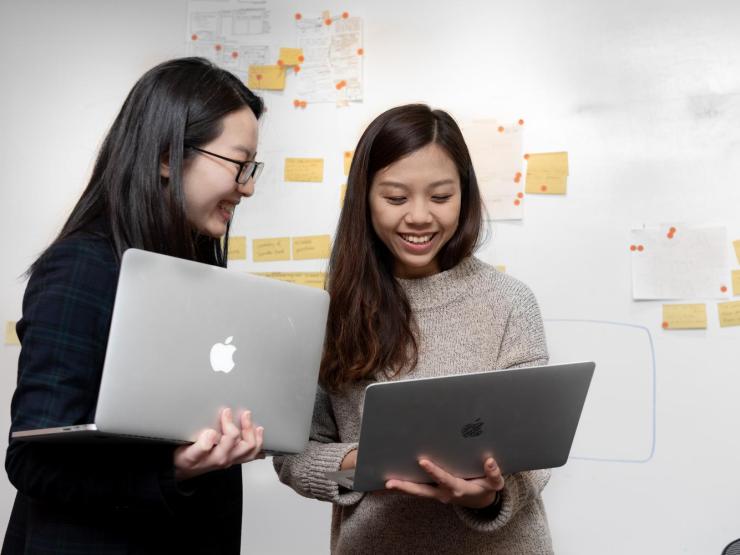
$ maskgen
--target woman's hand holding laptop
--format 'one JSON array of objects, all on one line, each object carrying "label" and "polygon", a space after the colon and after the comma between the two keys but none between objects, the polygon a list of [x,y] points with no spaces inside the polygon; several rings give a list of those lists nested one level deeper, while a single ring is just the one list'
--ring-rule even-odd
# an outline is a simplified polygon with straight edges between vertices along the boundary
[{"label": "woman's hand holding laptop", "polygon": [[437,485],[422,484],[394,479],[386,481],[386,489],[397,491],[424,498],[435,499],[445,504],[450,503],[473,509],[481,509],[492,505],[498,501],[498,492],[503,490],[505,482],[497,462],[490,456],[484,463],[484,476],[480,478],[466,479],[459,478],[450,474],[427,459],[420,459],[419,464],[432,478]]},{"label": "woman's hand holding laptop", "polygon": [[243,412],[240,417],[241,430],[234,424],[231,408],[226,408],[221,413],[220,424],[221,430],[207,429],[202,432],[195,443],[177,448],[174,453],[175,476],[176,480],[186,480],[214,470],[224,469],[236,464],[242,464],[265,456],[261,453],[263,441],[263,427],[253,427],[250,410]]}]

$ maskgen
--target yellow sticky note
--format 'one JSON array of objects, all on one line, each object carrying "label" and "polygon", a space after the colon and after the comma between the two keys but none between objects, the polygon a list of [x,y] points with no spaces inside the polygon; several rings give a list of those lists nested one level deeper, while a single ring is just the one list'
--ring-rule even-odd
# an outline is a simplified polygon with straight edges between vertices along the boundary
[{"label": "yellow sticky note", "polygon": [[568,156],[568,152],[554,152],[550,153],[530,153],[526,155],[527,163],[527,173],[555,175],[553,176],[565,176],[569,175]]},{"label": "yellow sticky note", "polygon": [[740,240],[734,240],[733,243],[734,248],[738,262],[739,265],[740,263]]},{"label": "yellow sticky note", "polygon": [[243,236],[235,236],[229,237],[228,250],[228,260],[246,260],[246,238]]},{"label": "yellow sticky note", "polygon": [[250,89],[259,90],[283,90],[285,87],[285,71],[283,67],[277,65],[271,66],[262,66],[250,65],[248,71],[248,81],[247,85]]},{"label": "yellow sticky note", "polygon": [[740,301],[732,301],[728,302],[718,303],[718,308],[720,324],[721,327],[740,326]]},{"label": "yellow sticky note", "polygon": [[319,259],[324,259],[329,257],[330,251],[330,235],[321,235],[317,236],[293,237],[293,260]]},{"label": "yellow sticky note", "polygon": [[344,175],[348,177],[349,173],[353,156],[353,151],[345,151],[344,154],[343,158],[344,164]]},{"label": "yellow sticky note", "polygon": [[663,320],[662,327],[665,329],[707,329],[707,321],[706,304],[663,304]]},{"label": "yellow sticky note", "polygon": [[732,273],[733,295],[736,296],[740,296],[740,270],[733,270]]},{"label": "yellow sticky note", "polygon": [[16,322],[12,321],[7,321],[5,331],[5,345],[20,345],[20,341],[17,335],[15,330]]},{"label": "yellow sticky note", "polygon": [[529,194],[566,194],[567,188],[567,176],[556,176],[545,174],[527,172],[525,192]]},{"label": "yellow sticky note", "polygon": [[292,283],[323,289],[326,275],[324,272],[270,272],[266,273],[259,273],[255,275],[259,275]]},{"label": "yellow sticky note", "polygon": [[495,265],[494,268],[498,271],[502,273],[505,273],[506,271],[506,266],[504,265]]},{"label": "yellow sticky note", "polygon": [[344,204],[344,202],[346,195],[347,188],[347,184],[342,184],[340,187],[340,206]]},{"label": "yellow sticky note", "polygon": [[324,160],[320,158],[286,158],[284,169],[284,180],[288,182],[323,182],[323,172]]},{"label": "yellow sticky note", "polygon": [[290,260],[290,237],[283,238],[253,239],[253,260],[257,262]]},{"label": "yellow sticky note", "polygon": [[299,64],[303,62],[303,50],[300,48],[280,48],[278,65],[289,66],[294,66]]}]

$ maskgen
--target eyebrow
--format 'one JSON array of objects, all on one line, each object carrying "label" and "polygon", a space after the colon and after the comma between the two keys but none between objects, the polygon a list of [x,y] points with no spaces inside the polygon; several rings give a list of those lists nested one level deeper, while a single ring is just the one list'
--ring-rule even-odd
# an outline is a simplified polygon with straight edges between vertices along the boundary
[{"label": "eyebrow", "polygon": [[[384,181],[377,183],[378,187],[394,187],[404,189],[409,188],[404,183],[392,181]],[[426,187],[430,189],[446,185],[451,185],[456,182],[452,179],[444,179],[437,181],[433,182]]]},{"label": "eyebrow", "polygon": [[256,152],[254,152],[248,148],[242,145],[233,145],[231,148],[234,150],[241,152],[245,154],[250,158],[256,156]]}]

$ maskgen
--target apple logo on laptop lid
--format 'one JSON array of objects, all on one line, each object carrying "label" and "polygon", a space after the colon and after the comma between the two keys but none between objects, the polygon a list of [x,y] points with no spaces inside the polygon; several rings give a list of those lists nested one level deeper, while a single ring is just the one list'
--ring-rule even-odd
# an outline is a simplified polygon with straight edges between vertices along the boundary
[{"label": "apple logo on laptop lid", "polygon": [[480,436],[483,432],[483,428],[484,422],[480,418],[476,418],[473,422],[468,423],[463,426],[461,430],[461,433],[464,438],[468,438]]},{"label": "apple logo on laptop lid", "polygon": [[234,336],[229,336],[223,344],[219,342],[213,345],[210,351],[210,362],[213,372],[219,372],[228,373],[234,368],[235,364],[233,360],[233,355],[237,348],[231,344]]}]

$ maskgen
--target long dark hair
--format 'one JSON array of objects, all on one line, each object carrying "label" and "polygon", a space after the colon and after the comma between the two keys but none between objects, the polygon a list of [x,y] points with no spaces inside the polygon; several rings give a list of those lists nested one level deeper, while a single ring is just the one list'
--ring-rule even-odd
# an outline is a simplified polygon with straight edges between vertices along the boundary
[{"label": "long dark hair", "polygon": [[372,226],[368,196],[375,173],[432,142],[442,147],[454,162],[460,177],[461,189],[461,208],[457,230],[438,254],[440,271],[448,270],[473,253],[481,235],[483,212],[480,194],[469,152],[460,129],[450,115],[440,110],[431,110],[427,105],[411,104],[390,109],[376,118],[363,133],[356,148],[348,177],[348,187],[335,238],[328,271],[328,289],[331,298],[325,347],[320,373],[321,385],[336,392],[350,383],[370,379],[379,371],[392,378],[415,367],[418,361],[418,348],[415,323],[409,302],[402,288],[393,275],[393,256],[376,234]]},{"label": "long dark hair", "polygon": [[[101,217],[105,220],[119,258],[127,248],[134,247],[154,252],[225,266],[228,246],[228,229],[224,240],[198,235],[186,221],[182,181],[184,162],[193,152],[185,146],[201,146],[216,138],[222,131],[222,118],[247,105],[258,119],[264,111],[264,103],[233,75],[202,58],[191,57],[171,60],[160,64],[145,73],[133,87],[103,142],[87,186],[53,244],[88,226]],[[160,173],[163,160],[169,165],[169,178],[162,177]],[[44,254],[30,268],[31,273]]]}]

